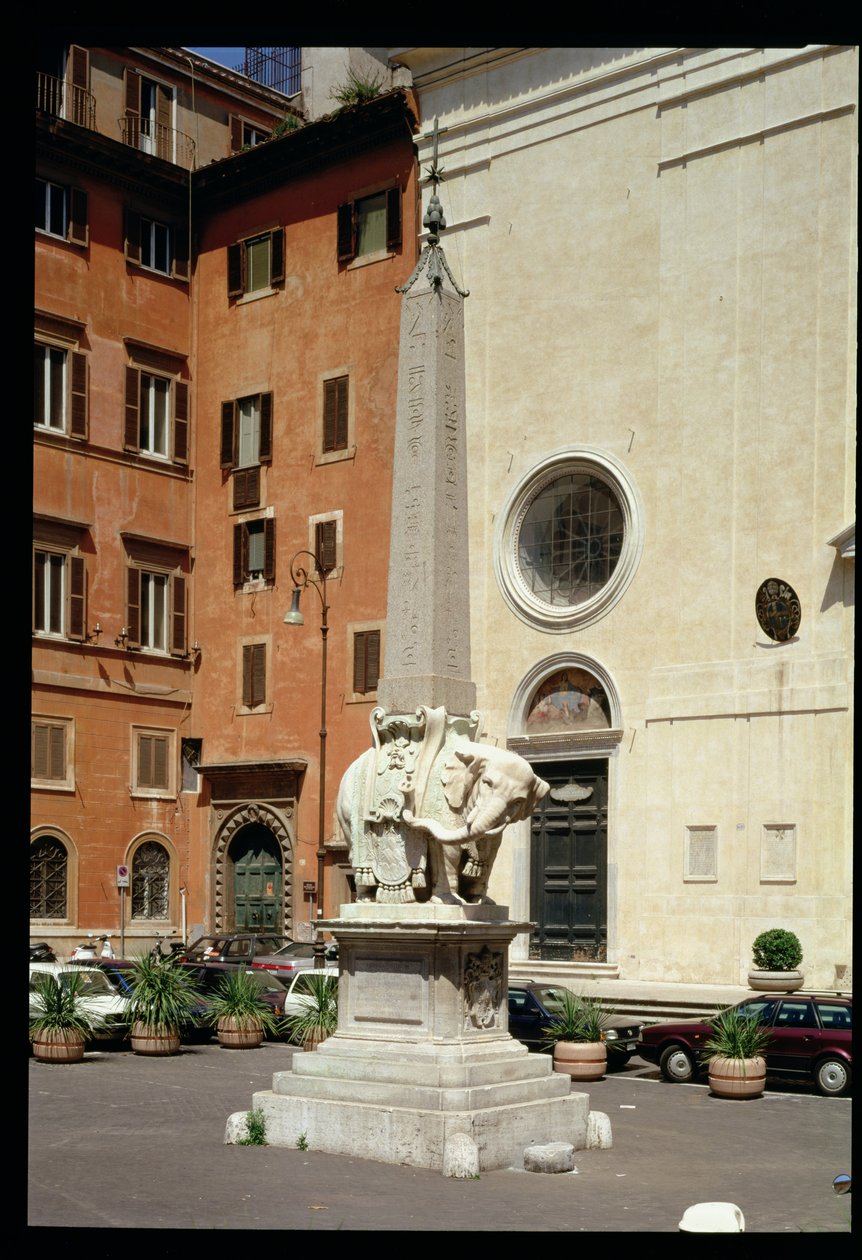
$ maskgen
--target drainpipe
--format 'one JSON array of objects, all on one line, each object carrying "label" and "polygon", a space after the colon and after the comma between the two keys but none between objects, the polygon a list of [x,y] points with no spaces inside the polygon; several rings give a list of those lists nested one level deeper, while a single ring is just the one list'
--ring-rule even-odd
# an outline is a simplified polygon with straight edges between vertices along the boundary
[{"label": "drainpipe", "polygon": [[180,887],[181,903],[181,936],[184,947],[187,943],[187,899],[188,891],[185,885]]}]

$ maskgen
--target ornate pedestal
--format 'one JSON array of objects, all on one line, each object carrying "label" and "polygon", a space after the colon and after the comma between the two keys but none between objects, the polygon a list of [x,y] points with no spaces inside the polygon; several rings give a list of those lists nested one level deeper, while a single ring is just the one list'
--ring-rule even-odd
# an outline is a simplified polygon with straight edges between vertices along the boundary
[{"label": "ornate pedestal", "polygon": [[480,1170],[518,1165],[527,1145],[562,1140],[582,1149],[586,1142],[589,1096],[571,1091],[570,1078],[554,1072],[551,1056],[531,1053],[508,1034],[508,947],[515,935],[530,925],[510,921],[505,906],[358,903],[341,907],[341,918],[324,923],[339,943],[339,1019],[338,1032],[312,1053],[295,1053],[292,1070],[274,1074],[273,1090],[255,1094],[253,1105],[264,1110],[269,1143],[294,1147],[303,1133],[310,1149],[423,1167],[442,1168],[444,1144],[455,1134],[467,1134],[478,1146]]}]

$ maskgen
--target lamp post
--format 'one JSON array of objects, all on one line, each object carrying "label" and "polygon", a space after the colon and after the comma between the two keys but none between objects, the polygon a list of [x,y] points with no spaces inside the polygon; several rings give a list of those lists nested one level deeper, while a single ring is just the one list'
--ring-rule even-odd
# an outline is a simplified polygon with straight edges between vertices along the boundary
[{"label": "lamp post", "polygon": [[[328,607],[326,596],[327,569],[319,558],[309,551],[297,551],[290,562],[291,578],[294,584],[291,607],[283,619],[285,624],[299,626],[304,625],[304,618],[299,606],[301,591],[310,586],[316,590],[321,602],[322,664],[321,678],[320,757],[317,868],[316,917],[319,922],[323,916],[325,845],[326,737],[326,710]],[[315,925],[314,954],[314,969],[323,969],[325,962],[325,946],[319,931]],[[319,581],[310,576],[308,569],[298,562],[304,557],[313,561],[315,571],[319,574]]]}]

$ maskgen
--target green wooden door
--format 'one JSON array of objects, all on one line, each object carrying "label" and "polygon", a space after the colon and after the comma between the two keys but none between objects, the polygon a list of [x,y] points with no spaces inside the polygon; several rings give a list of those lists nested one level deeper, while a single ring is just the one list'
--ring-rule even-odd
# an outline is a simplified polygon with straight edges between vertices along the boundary
[{"label": "green wooden door", "polygon": [[269,829],[260,824],[254,823],[242,828],[231,843],[231,856],[234,862],[234,885],[235,893],[234,914],[235,930],[240,931],[264,930],[281,934],[282,866],[278,844]]}]

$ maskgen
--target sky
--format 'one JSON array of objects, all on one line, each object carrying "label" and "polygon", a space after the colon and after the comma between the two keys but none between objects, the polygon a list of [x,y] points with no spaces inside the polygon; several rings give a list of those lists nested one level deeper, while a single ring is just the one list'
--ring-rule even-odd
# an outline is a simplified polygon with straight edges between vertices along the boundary
[{"label": "sky", "polygon": [[189,50],[216,62],[225,67],[232,70],[244,63],[245,55],[245,47],[233,48],[207,47],[194,47]]}]

